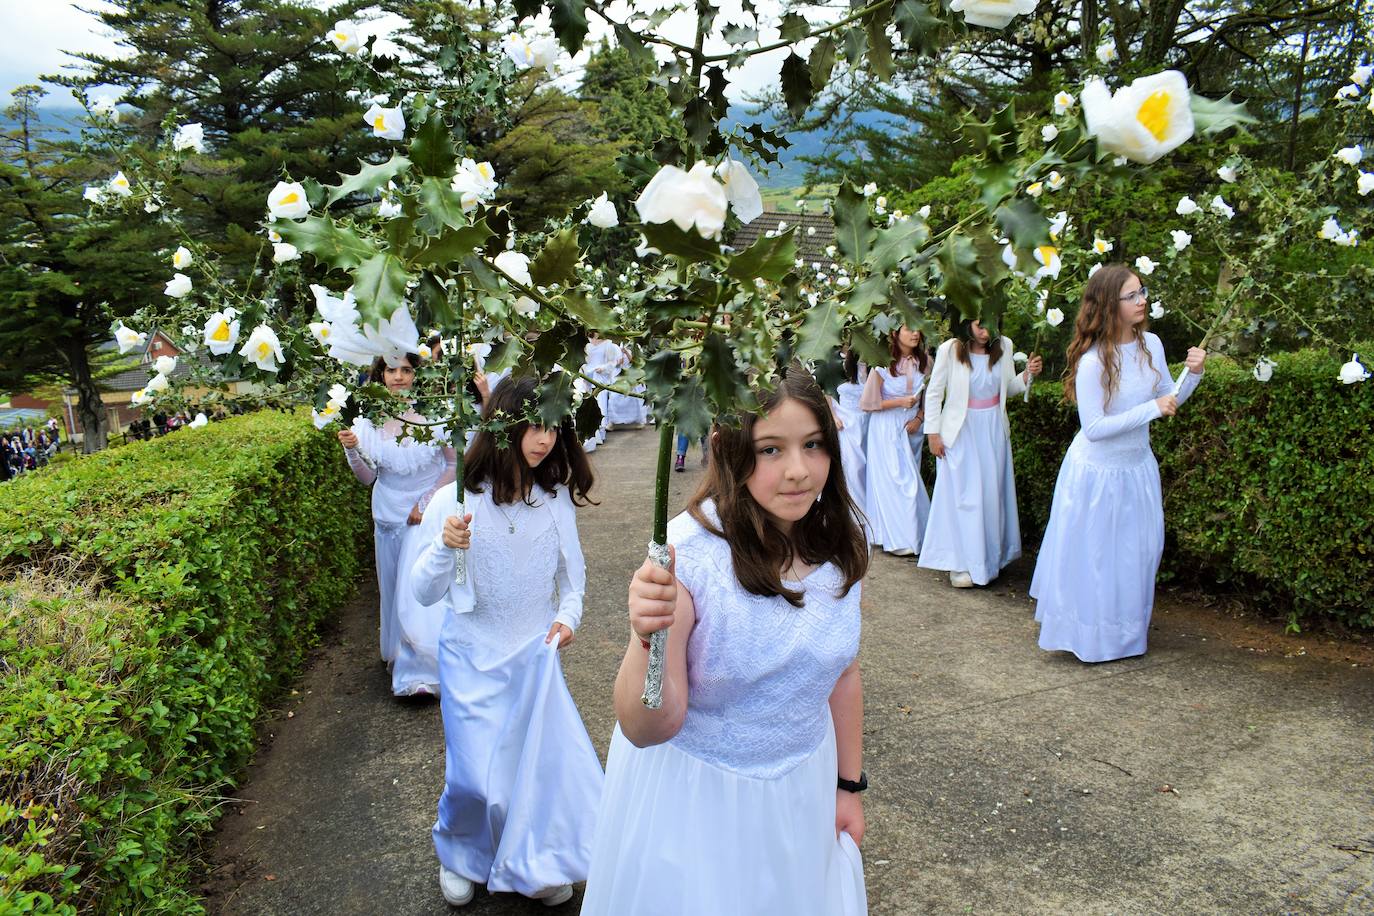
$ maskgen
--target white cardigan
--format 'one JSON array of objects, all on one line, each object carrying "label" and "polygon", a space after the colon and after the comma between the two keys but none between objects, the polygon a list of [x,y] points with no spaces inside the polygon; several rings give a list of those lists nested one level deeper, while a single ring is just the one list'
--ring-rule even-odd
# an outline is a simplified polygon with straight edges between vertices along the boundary
[{"label": "white cardigan", "polygon": [[[957,340],[951,338],[939,346],[926,390],[924,431],[927,435],[940,434],[945,447],[953,446],[962,428],[968,407],[971,372],[971,367],[959,360],[953,351]],[[1027,387],[1023,373],[1016,373],[1014,366],[1014,346],[1011,338],[1001,337],[1002,354],[994,368],[1000,370],[1000,412],[1004,427],[1009,434],[1009,423],[1007,419],[1007,398],[1023,393]]]}]

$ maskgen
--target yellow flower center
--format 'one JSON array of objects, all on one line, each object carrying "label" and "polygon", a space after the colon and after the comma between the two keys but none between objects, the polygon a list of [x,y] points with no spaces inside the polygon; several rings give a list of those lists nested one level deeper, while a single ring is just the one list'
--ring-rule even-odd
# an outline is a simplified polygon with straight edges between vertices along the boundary
[{"label": "yellow flower center", "polygon": [[348,39],[348,35],[346,33],[339,31],[332,32],[334,41],[341,43],[346,43]]},{"label": "yellow flower center", "polygon": [[230,337],[230,327],[228,321],[222,320],[212,334],[210,339],[220,342],[228,341]]},{"label": "yellow flower center", "polygon": [[320,329],[319,336],[323,339],[328,337],[330,333],[330,330],[328,326],[325,326]]},{"label": "yellow flower center", "polygon": [[278,201],[279,205],[284,205],[293,204],[299,201],[299,195],[293,191],[282,196]]},{"label": "yellow flower center", "polygon": [[270,346],[266,342],[262,342],[258,345],[257,352],[258,356],[257,357],[259,360],[264,359],[272,352]]},{"label": "yellow flower center", "polygon": [[386,129],[385,115],[378,114],[373,122],[374,130],[378,131],[382,131]]},{"label": "yellow flower center", "polygon": [[1168,133],[1170,118],[1171,97],[1170,93],[1164,90],[1159,90],[1149,96],[1140,106],[1137,113],[1137,120],[1143,126],[1160,142],[1164,141]]},{"label": "yellow flower center", "polygon": [[485,179],[490,180],[493,176],[493,172],[489,163],[483,162],[478,167],[479,174]]},{"label": "yellow flower center", "polygon": [[1057,248],[1050,246],[1040,246],[1037,250],[1039,253],[1043,264],[1047,266],[1051,264],[1053,258],[1057,257],[1058,253]]}]

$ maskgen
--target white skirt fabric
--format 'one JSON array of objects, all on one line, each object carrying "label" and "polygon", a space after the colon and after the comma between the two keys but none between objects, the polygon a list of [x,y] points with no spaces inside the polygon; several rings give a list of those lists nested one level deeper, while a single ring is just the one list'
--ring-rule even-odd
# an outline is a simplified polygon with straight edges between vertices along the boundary
[{"label": "white skirt fabric", "polygon": [[842,414],[845,426],[839,433],[843,473],[849,493],[856,506],[863,510],[866,505],[866,466],[865,441],[867,429],[866,418],[860,411],[846,411]]},{"label": "white skirt fabric", "polygon": [[985,585],[997,578],[1002,569],[1022,554],[1012,457],[1000,407],[969,410],[954,445],[947,447],[945,457],[937,462],[937,476],[919,562],[919,566],[937,570],[968,572],[977,585]]},{"label": "white skirt fabric", "polygon": [[1164,527],[1160,478],[1156,459],[1148,447],[1117,453],[1095,447],[1080,434],[1068,451],[1057,480],[1050,517],[1029,594],[1038,601],[1035,619],[1042,624],[1038,643],[1042,649],[1070,651],[1084,662],[1097,662],[1141,655],[1146,651],[1155,581],[1163,551]]},{"label": "white skirt fabric", "polygon": [[849,834],[835,835],[836,749],[833,730],[811,756],[787,774],[772,780],[745,776],[713,766],[667,743],[647,748],[634,747],[617,727],[612,739],[592,865],[581,916],[856,916],[867,913],[862,860]]},{"label": "white skirt fabric", "polygon": [[647,420],[647,412],[646,403],[644,399],[616,393],[608,393],[607,409],[607,419],[610,424],[619,425],[635,425],[644,424]]},{"label": "white skirt fabric", "polygon": [[917,433],[913,443],[904,426],[916,413],[916,408],[875,411],[869,414],[866,456],[866,488],[864,510],[869,524],[871,542],[890,552],[900,550],[919,552],[930,509],[930,499],[920,473],[921,439]]},{"label": "white skirt fabric", "polygon": [[440,630],[447,605],[443,600],[429,607],[420,604],[414,597],[409,576],[424,545],[420,525],[405,525],[398,536],[399,544],[398,577],[392,602],[395,653],[391,663],[392,691],[395,696],[409,696],[417,694],[437,695],[439,691],[438,648]]},{"label": "white skirt fabric", "polygon": [[489,647],[463,639],[460,615],[449,614],[439,644],[445,749],[445,783],[432,836],[442,865],[494,892],[511,891],[530,896],[587,878],[604,776],[598,759],[564,679],[556,642],[546,645],[544,632],[513,649]]}]

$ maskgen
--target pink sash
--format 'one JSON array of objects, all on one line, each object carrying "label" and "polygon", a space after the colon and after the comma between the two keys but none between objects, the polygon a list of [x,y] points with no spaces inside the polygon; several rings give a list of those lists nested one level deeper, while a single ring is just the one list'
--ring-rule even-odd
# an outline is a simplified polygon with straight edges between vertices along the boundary
[{"label": "pink sash", "polygon": [[995,395],[989,398],[970,399],[968,403],[968,409],[972,410],[996,407],[1000,404],[1000,395]]}]

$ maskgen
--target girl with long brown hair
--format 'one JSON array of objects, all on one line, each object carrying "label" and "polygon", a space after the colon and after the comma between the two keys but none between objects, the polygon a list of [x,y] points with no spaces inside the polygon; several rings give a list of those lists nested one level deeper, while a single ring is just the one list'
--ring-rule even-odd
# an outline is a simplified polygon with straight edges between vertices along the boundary
[{"label": "girl with long brown hair", "polygon": [[1117,263],[1098,270],[1086,284],[1067,359],[1065,398],[1077,404],[1081,428],[1067,452],[1056,485],[1051,513],[1030,591],[1037,602],[1036,618],[1041,624],[1039,643],[1042,649],[1071,651],[1084,662],[1101,662],[1145,653],[1155,580],[1163,549],[1164,527],[1160,474],[1149,440],[1149,422],[1173,415],[1201,381],[1206,353],[1197,347],[1188,350],[1185,373],[1175,391],[1159,337],[1147,331],[1148,290],[1128,267]]},{"label": "girl with long brown hair", "polygon": [[[445,784],[433,833],[443,897],[455,907],[471,902],[479,882],[492,891],[514,891],[554,907],[572,898],[571,884],[586,879],[603,776],[600,764],[563,677],[558,651],[571,643],[583,610],[585,567],[576,525],[575,506],[588,503],[593,473],[569,418],[555,429],[530,420],[537,407],[537,381],[532,378],[507,378],[496,387],[483,411],[484,418],[506,420],[504,438],[481,429],[465,456],[464,500],[460,508],[456,483],[441,490],[427,509],[421,531],[427,545],[412,567],[410,581],[417,601],[442,609],[444,622],[439,638],[439,671],[445,744]],[[469,550],[466,582],[455,583],[455,550]]]},{"label": "girl with long brown hair", "polygon": [[912,556],[920,550],[931,503],[920,472],[923,415],[921,404],[930,361],[923,332],[903,325],[890,332],[890,365],[871,368],[859,403],[868,414],[865,510],[870,538],[886,552],[899,556]]},{"label": "girl with long brown hair", "polygon": [[[628,599],[631,634],[614,690],[617,718],[582,916],[808,913],[855,916],[866,912],[859,844],[863,838],[862,688],[858,665],[860,582],[867,569],[868,548],[845,484],[837,429],[823,393],[810,375],[794,363],[774,391],[760,393],[761,411],[718,423],[710,435],[710,470],[686,511],[669,524],[673,563],[666,571],[648,562],[633,575]],[[653,632],[669,630],[661,709],[649,709],[640,700]]]},{"label": "girl with long brown hair", "polygon": [[[372,486],[371,506],[374,519],[374,546],[380,605],[380,652],[391,671],[394,696],[438,695],[436,614],[418,606],[409,597],[406,557],[418,549],[417,526],[435,493],[455,479],[457,451],[446,442],[418,443],[403,434],[404,420],[427,422],[410,406],[398,417],[390,418],[380,428],[364,417],[358,417],[350,428],[337,433],[352,472],[362,484]],[[396,398],[408,399],[420,361],[420,355],[411,353],[391,364],[379,356],[371,367],[368,381],[382,383]]]},{"label": "girl with long brown hair", "polygon": [[940,346],[926,394],[926,428],[930,449],[937,460],[937,478],[919,566],[948,572],[953,587],[983,586],[997,578],[1002,569],[1022,554],[1006,404],[1008,398],[1022,392],[1041,368],[1041,358],[1033,354],[1024,373],[1017,373],[1012,366],[1013,341],[993,334],[978,321],[954,314],[951,339]]}]

